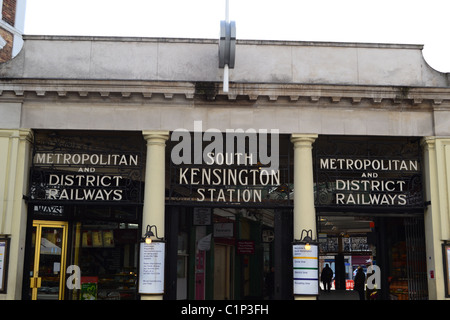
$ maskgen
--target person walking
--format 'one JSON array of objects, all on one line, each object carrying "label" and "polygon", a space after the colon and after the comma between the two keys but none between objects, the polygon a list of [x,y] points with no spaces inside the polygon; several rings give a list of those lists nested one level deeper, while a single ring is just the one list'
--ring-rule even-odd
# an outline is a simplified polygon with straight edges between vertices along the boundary
[{"label": "person walking", "polygon": [[365,275],[362,267],[358,267],[357,272],[355,276],[354,283],[354,290],[358,292],[360,299],[361,300],[365,300],[364,292],[365,288],[366,277]]},{"label": "person walking", "polygon": [[333,279],[333,272],[331,268],[330,268],[328,264],[326,264],[321,273],[321,280],[323,284],[324,288],[324,289],[326,292],[330,292],[332,279]]}]

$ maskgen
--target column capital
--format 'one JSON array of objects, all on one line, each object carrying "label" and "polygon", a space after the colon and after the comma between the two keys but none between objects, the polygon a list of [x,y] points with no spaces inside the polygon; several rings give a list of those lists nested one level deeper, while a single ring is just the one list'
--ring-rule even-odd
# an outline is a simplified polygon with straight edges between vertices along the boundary
[{"label": "column capital", "polygon": [[301,134],[293,133],[291,136],[291,141],[294,145],[294,147],[299,146],[311,146],[317,138],[319,136],[316,134]]},{"label": "column capital", "polygon": [[169,139],[169,131],[157,130],[143,130],[142,133],[144,138],[147,142],[149,145],[149,143],[158,144],[163,144],[164,146],[165,142]]},{"label": "column capital", "polygon": [[421,144],[425,149],[426,150],[434,150],[436,146],[436,137],[432,136],[428,136],[430,137],[425,137],[421,140]]},{"label": "column capital", "polygon": [[31,142],[33,140],[33,136],[34,136],[33,130],[29,129],[0,129],[0,137],[15,138],[17,138],[21,140],[27,140]]}]

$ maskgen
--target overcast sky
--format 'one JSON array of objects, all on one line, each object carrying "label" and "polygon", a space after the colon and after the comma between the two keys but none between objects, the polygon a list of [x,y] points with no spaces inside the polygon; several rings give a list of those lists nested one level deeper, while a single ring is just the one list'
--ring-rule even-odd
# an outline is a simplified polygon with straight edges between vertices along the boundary
[{"label": "overcast sky", "polygon": [[[354,0],[229,0],[229,17],[236,22],[237,39],[315,41],[389,43],[412,44],[424,44],[424,57],[431,67],[442,72],[450,72],[450,38],[448,34],[450,27],[450,0],[380,0],[374,1]],[[25,24],[25,34],[56,35],[129,36],[146,37],[219,38],[219,21],[225,19],[225,0],[39,0],[27,0]]]}]

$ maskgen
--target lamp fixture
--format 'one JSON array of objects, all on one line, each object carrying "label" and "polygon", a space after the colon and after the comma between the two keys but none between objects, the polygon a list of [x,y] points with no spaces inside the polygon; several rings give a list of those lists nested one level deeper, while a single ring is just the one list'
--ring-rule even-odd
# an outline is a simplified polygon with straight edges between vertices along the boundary
[{"label": "lamp fixture", "polygon": [[[305,245],[305,250],[310,250],[311,248],[311,243],[313,243],[312,234],[312,230],[307,230],[303,229],[301,233],[301,238],[300,242],[304,243]],[[303,236],[305,232],[306,234],[307,235]]]},{"label": "lamp fixture", "polygon": [[[163,240],[163,238],[159,238],[157,234],[157,229],[156,225],[147,225],[145,234],[144,235],[144,240],[146,244],[148,244],[152,243],[153,239],[151,238],[154,237],[158,240]],[[154,228],[155,232],[156,233],[151,232],[152,228]]]}]

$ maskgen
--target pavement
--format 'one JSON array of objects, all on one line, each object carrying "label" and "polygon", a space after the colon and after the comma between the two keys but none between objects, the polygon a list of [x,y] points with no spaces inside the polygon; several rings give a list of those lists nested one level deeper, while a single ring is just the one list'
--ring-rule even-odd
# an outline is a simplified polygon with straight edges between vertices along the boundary
[{"label": "pavement", "polygon": [[357,292],[352,290],[331,290],[330,292],[320,291],[320,293],[318,297],[318,300],[359,300],[359,296]]}]

